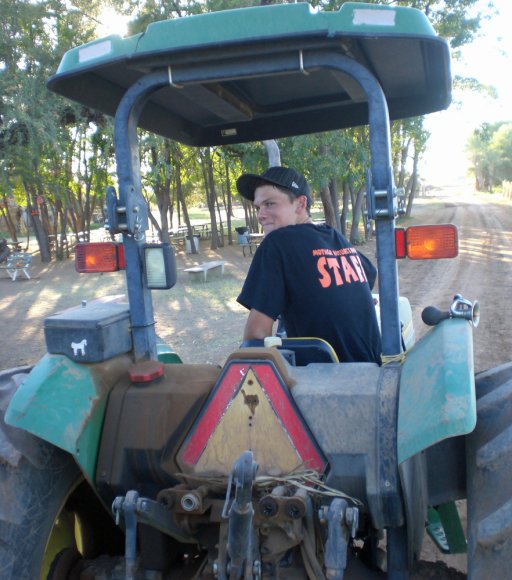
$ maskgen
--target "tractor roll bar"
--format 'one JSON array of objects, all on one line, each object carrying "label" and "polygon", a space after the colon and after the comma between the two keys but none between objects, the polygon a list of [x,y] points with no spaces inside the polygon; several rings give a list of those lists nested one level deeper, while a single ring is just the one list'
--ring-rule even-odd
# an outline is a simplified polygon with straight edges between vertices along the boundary
[{"label": "tractor roll bar", "polygon": [[156,358],[156,338],[150,290],[146,287],[143,273],[142,250],[148,225],[148,209],[141,190],[140,165],[137,131],[138,121],[147,100],[155,91],[169,85],[178,86],[187,84],[296,72],[307,74],[309,70],[321,67],[335,69],[350,76],[359,84],[366,95],[369,116],[371,165],[371,183],[367,184],[371,216],[376,220],[377,236],[377,259],[379,271],[379,289],[381,312],[383,354],[387,356],[401,353],[400,325],[398,311],[398,276],[395,258],[395,206],[393,177],[391,167],[391,151],[388,108],[382,88],[370,71],[355,61],[332,50],[320,51],[296,51],[276,55],[271,59],[245,59],[238,66],[231,61],[194,64],[163,68],[144,76],[128,89],[122,98],[116,111],[114,135],[119,189],[119,200],[111,199],[116,215],[123,215],[123,241],[125,248],[127,281],[132,320],[135,358]]}]

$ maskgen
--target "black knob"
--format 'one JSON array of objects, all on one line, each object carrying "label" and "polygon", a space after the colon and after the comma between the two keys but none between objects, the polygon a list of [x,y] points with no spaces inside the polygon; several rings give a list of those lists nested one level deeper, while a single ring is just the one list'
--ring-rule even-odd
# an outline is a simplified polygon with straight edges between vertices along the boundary
[{"label": "black knob", "polygon": [[451,314],[447,311],[442,311],[437,308],[433,306],[429,306],[424,309],[422,313],[422,319],[425,324],[430,326],[434,326],[443,320],[449,319]]}]

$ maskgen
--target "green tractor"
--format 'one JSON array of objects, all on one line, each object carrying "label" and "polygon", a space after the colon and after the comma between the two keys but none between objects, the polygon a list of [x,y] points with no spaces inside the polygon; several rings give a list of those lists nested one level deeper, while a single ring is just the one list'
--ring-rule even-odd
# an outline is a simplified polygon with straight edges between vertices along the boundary
[{"label": "green tractor", "polygon": [[[424,14],[412,8],[346,2],[338,12],[315,11],[307,4],[286,4],[219,12],[151,24],[145,33],[126,38],[111,35],[67,52],[48,88],[85,106],[114,116],[118,187],[107,192],[110,233],[122,235],[122,243],[82,244],[77,247],[77,269],[90,271],[126,269],[128,303],[97,301],[48,317],[44,322],[48,353],[34,367],[5,370],[0,376],[2,420],[0,434],[0,577],[5,580],[64,579],[272,579],[408,578],[428,531],[444,552],[467,551],[469,579],[506,578],[512,566],[512,382],[511,364],[474,376],[472,334],[478,320],[478,307],[457,294],[446,313],[429,305],[422,318],[432,328],[414,344],[408,302],[399,295],[396,256],[446,258],[456,255],[457,231],[451,226],[401,229],[394,227],[399,205],[391,167],[389,121],[445,109],[451,101],[450,57],[446,42],[437,37]],[[333,362],[314,340],[286,340],[241,348],[230,354],[223,366],[183,363],[155,332],[151,291],[176,284],[176,263],[169,244],[147,244],[148,209],[141,192],[137,126],[191,146],[217,146],[338,129],[369,124],[371,161],[367,176],[367,210],[376,230],[383,364]],[[467,542],[454,503],[465,497],[468,505]],[[287,352],[296,350],[299,364],[290,364]]]}]

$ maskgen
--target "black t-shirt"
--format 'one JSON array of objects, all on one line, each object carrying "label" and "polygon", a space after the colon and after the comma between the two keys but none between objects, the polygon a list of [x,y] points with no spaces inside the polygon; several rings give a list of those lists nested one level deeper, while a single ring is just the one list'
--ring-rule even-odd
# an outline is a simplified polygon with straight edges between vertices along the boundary
[{"label": "black t-shirt", "polygon": [[371,292],[376,276],[376,269],[364,255],[357,252],[337,230],[325,225],[303,224],[280,228],[269,233],[256,251],[242,290],[237,301],[248,309],[253,308],[275,320],[281,314],[288,337],[317,337],[328,341],[333,347],[341,362],[380,362],[381,348],[380,334]]}]

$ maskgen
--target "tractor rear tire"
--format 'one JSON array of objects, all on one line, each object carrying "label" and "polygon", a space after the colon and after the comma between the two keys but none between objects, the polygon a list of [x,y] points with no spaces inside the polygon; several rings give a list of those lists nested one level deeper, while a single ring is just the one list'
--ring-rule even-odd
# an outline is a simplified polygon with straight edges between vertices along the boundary
[{"label": "tractor rear tire", "polygon": [[467,438],[466,452],[467,466],[468,553],[468,580],[486,580],[490,578],[508,578],[512,569],[512,363],[508,363],[476,375],[477,423],[475,430]]},{"label": "tractor rear tire", "polygon": [[94,557],[106,547],[105,534],[112,545],[116,529],[112,521],[113,532],[109,525],[109,519],[85,481],[72,456],[50,444],[24,431],[5,424],[4,415],[12,396],[27,374],[28,368],[0,372],[0,579],[5,580],[35,580],[40,578],[58,580],[71,577],[73,568],[84,558]]},{"label": "tractor rear tire", "polygon": [[[81,477],[72,457],[47,443],[25,432],[5,424],[4,419],[5,411],[12,396],[26,375],[23,369],[0,374],[0,483],[2,491],[0,499],[0,578],[7,580],[33,580],[47,577],[54,558],[45,563],[50,538],[58,516],[62,514],[66,500],[80,482]],[[58,545],[57,551],[65,550],[67,546]]]}]

